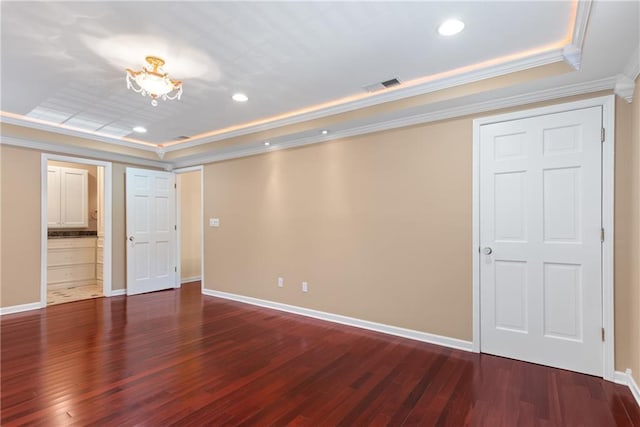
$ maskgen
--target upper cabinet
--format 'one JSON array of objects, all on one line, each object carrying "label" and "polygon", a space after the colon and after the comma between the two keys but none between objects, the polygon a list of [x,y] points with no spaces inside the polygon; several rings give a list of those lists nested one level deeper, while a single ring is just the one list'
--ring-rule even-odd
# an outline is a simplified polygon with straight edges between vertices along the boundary
[{"label": "upper cabinet", "polygon": [[55,166],[48,166],[48,228],[77,228],[88,227],[88,170]]}]

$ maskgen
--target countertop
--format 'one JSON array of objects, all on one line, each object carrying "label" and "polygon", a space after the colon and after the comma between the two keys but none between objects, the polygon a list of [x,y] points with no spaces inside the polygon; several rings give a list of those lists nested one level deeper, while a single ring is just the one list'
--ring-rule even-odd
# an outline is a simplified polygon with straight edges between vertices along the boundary
[{"label": "countertop", "polygon": [[76,238],[97,237],[97,231],[54,231],[48,230],[48,239],[57,239]]}]

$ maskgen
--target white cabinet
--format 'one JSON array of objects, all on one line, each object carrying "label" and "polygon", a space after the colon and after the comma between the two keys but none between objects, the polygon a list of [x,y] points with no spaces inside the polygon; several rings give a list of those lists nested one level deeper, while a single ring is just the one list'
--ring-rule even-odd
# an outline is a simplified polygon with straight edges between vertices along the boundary
[{"label": "white cabinet", "polygon": [[88,227],[88,171],[80,169],[56,166],[48,166],[48,228],[73,228]]},{"label": "white cabinet", "polygon": [[47,264],[47,283],[49,289],[64,288],[68,288],[96,283],[96,237],[82,238],[52,239],[48,239]]}]

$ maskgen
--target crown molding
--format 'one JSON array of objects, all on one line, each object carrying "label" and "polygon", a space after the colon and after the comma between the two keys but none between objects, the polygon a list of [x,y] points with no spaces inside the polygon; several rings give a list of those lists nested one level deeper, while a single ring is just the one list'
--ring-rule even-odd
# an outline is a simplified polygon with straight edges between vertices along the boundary
[{"label": "crown molding", "polygon": [[548,89],[466,105],[380,122],[339,131],[326,135],[315,135],[273,144],[267,147],[262,144],[250,147],[221,150],[216,152],[204,153],[174,159],[172,165],[176,168],[192,166],[261,154],[338,139],[409,126],[491,111],[523,105],[605,90],[613,90],[617,81],[615,77],[603,79]]},{"label": "crown molding", "polygon": [[633,99],[633,96],[635,88],[635,81],[629,77],[621,74],[617,78],[614,89],[614,93],[627,101],[627,103],[631,103]]},{"label": "crown molding", "polygon": [[582,49],[584,42],[585,37],[590,14],[592,4],[592,0],[578,0],[576,14],[571,44],[578,49]]},{"label": "crown molding", "polygon": [[152,146],[130,142],[97,134],[67,128],[18,118],[5,116],[0,114],[0,123],[5,123],[13,125],[17,125],[23,127],[76,137],[131,148],[154,152],[158,149],[156,146]]},{"label": "crown molding", "polygon": [[581,70],[581,65],[582,49],[591,9],[592,0],[579,0],[577,4],[576,14],[573,31],[571,42],[569,45],[565,46],[562,53],[564,60],[576,70]]},{"label": "crown molding", "polygon": [[212,136],[207,136],[171,146],[165,147],[166,152],[176,151],[222,140],[254,133],[343,113],[415,96],[422,95],[440,90],[471,83],[529,69],[564,61],[565,57],[563,49],[555,49],[550,51],[503,63],[497,65],[407,87],[400,86],[396,89],[380,93],[366,98],[305,113],[294,116],[246,127]]},{"label": "crown molding", "polygon": [[38,150],[48,152],[66,154],[103,160],[129,164],[168,169],[172,168],[169,162],[165,162],[145,159],[133,156],[109,152],[100,150],[62,144],[46,142],[33,141],[20,138],[1,136],[0,145],[5,145],[14,146]]},{"label": "crown molding", "polygon": [[574,45],[571,44],[566,46],[563,50],[563,59],[577,71],[579,71],[581,67],[581,62],[582,50]]}]

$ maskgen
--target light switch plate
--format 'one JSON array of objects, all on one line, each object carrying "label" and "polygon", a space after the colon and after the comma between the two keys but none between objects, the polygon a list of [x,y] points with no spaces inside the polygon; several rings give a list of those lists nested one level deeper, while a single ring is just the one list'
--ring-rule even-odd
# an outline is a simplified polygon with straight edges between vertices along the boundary
[{"label": "light switch plate", "polygon": [[212,227],[218,227],[220,226],[220,222],[219,218],[210,218],[209,221],[209,226]]}]

